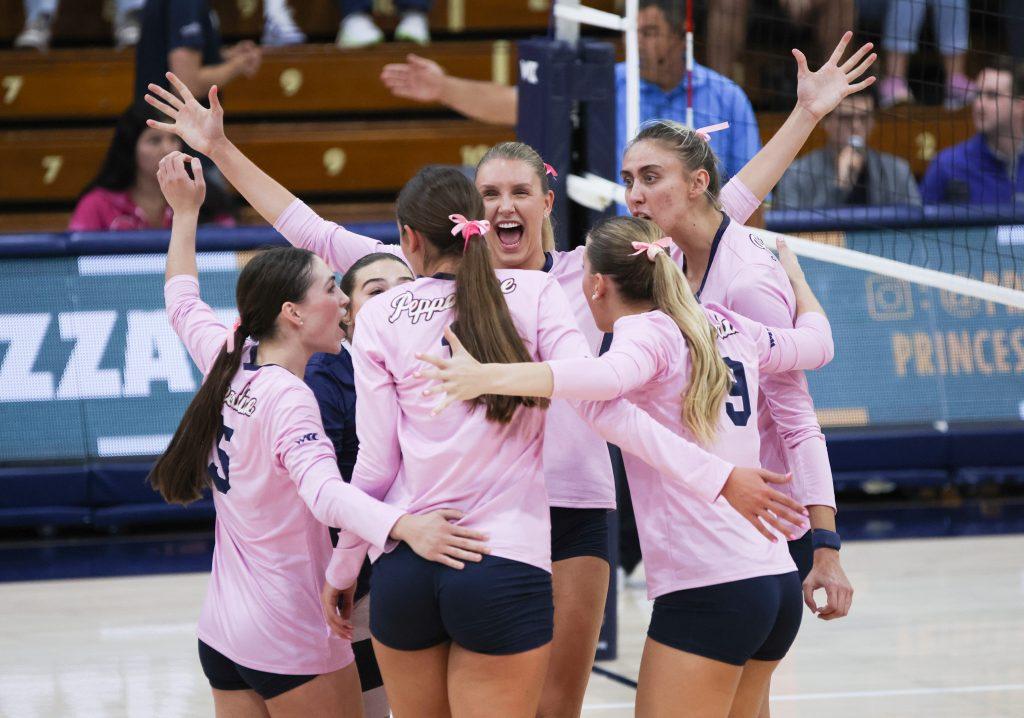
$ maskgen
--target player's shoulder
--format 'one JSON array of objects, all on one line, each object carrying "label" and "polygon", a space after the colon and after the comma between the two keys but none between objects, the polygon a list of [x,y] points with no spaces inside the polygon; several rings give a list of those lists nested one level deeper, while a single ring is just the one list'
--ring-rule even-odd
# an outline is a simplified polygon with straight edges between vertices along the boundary
[{"label": "player's shoulder", "polygon": [[754,229],[732,221],[724,234],[719,250],[746,265],[752,265],[772,268],[781,270],[781,265],[761,235]]}]

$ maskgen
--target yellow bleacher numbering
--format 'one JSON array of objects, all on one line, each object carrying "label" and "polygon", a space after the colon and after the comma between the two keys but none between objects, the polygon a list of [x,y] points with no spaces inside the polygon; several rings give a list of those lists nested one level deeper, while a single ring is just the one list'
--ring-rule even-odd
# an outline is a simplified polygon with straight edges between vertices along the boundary
[{"label": "yellow bleacher numbering", "polygon": [[332,147],[325,151],[323,157],[323,164],[327,174],[332,177],[338,176],[344,168],[347,158],[345,151],[338,147]]},{"label": "yellow bleacher numbering", "polygon": [[19,95],[24,83],[24,76],[20,75],[9,75],[3,77],[1,83],[4,91],[3,98],[4,105],[12,105]]},{"label": "yellow bleacher numbering", "polygon": [[64,163],[64,158],[60,155],[47,155],[42,158],[41,164],[44,170],[43,183],[47,185],[53,184],[56,180]]},{"label": "yellow bleacher numbering", "polygon": [[292,67],[282,71],[279,78],[279,84],[285,97],[292,97],[297,94],[303,85],[304,77],[302,71],[297,68]]},{"label": "yellow bleacher numbering", "polygon": [[929,131],[925,131],[915,135],[914,142],[916,150],[917,158],[924,161],[930,161],[934,158],[937,148],[937,141],[935,135]]},{"label": "yellow bleacher numbering", "polygon": [[241,17],[248,19],[256,14],[258,7],[258,0],[237,0],[237,6]]},{"label": "yellow bleacher numbering", "polygon": [[481,144],[475,145],[463,145],[460,149],[461,158],[463,166],[476,166],[489,149],[489,146]]},{"label": "yellow bleacher numbering", "polygon": [[511,46],[509,42],[504,40],[494,41],[492,48],[491,69],[491,79],[493,83],[503,85],[510,85],[511,50]]},{"label": "yellow bleacher numbering", "polygon": [[465,29],[465,0],[448,0],[447,7],[448,30],[451,32],[463,32]]}]

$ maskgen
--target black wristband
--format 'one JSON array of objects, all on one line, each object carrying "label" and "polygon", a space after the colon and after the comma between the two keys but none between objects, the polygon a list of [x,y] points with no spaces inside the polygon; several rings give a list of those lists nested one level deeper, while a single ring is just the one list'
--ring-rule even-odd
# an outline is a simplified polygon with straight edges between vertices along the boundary
[{"label": "black wristband", "polygon": [[840,535],[836,532],[824,529],[812,529],[812,545],[814,550],[821,548],[827,548],[839,551],[841,547],[841,542]]}]

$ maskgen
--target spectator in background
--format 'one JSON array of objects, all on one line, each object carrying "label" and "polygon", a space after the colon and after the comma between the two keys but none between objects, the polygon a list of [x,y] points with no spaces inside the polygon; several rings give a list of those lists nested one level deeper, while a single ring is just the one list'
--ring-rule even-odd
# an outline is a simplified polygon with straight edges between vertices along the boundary
[{"label": "spectator in background", "polygon": [[[687,95],[685,64],[685,36],[682,4],[674,0],[640,0],[638,23],[641,82],[640,91],[640,120],[669,119],[685,122]],[[496,124],[515,125],[517,116],[517,88],[448,76],[437,63],[411,54],[407,63],[389,64],[383,69],[382,80],[394,95],[424,102],[439,102],[471,118]],[[708,68],[695,64],[693,95],[694,121],[697,127],[725,121],[730,122],[730,131],[711,135],[711,146],[723,163],[724,181],[739,171],[760,148],[758,128],[751,104],[738,85]],[[616,164],[618,169],[627,140],[625,126],[625,64],[616,65],[617,105],[617,131]]]},{"label": "spectator in background", "polygon": [[[180,140],[175,136],[146,127],[146,120],[159,116],[151,110],[132,107],[122,114],[117,123],[114,136],[100,170],[80,196],[69,225],[69,231],[124,231],[171,227],[172,213],[158,185],[156,174],[160,160],[169,153],[182,148]],[[208,185],[206,200],[200,213],[200,221],[229,226],[234,225],[226,196],[215,187]]]},{"label": "spectator in background", "polygon": [[827,139],[826,146],[795,161],[786,172],[774,193],[773,209],[805,209],[856,206],[921,205],[921,200],[915,179],[906,160],[891,154],[876,151],[866,146],[874,125],[875,101],[871,92],[861,92],[847,97],[822,123]]},{"label": "spectator in background", "polygon": [[942,151],[932,161],[921,183],[921,195],[926,204],[946,203],[1003,205],[1024,204],[1024,68],[1005,61],[987,67],[980,72],[976,80],[977,92],[972,107],[976,135],[966,141]]},{"label": "spectator in background", "polygon": [[[58,0],[24,0],[25,25],[23,30],[14,41],[14,46],[20,48],[33,48],[43,52],[49,49],[52,33],[52,25],[58,11]],[[137,44],[140,36],[140,16],[145,0],[117,0],[114,21],[114,34],[115,46],[119,49]]]},{"label": "spectator in background", "polygon": [[211,86],[215,84],[222,87],[240,76],[253,77],[259,69],[262,55],[260,48],[253,41],[246,40],[222,51],[219,30],[215,17],[209,8],[207,0],[148,0],[143,11],[140,41],[136,53],[135,102],[142,106],[149,82],[167,87],[165,75],[168,70],[174,72],[188,87],[195,96],[205,98]]},{"label": "spectator in background", "polygon": [[[336,43],[341,48],[359,48],[377,44],[384,40],[384,34],[374,22],[371,14],[373,4],[372,0],[338,0],[339,11],[342,18]],[[428,44],[430,40],[428,15],[432,0],[395,0],[395,5],[401,17],[395,32],[395,42],[412,42],[422,45]]]},{"label": "spectator in background", "polygon": [[306,35],[299,29],[294,20],[291,8],[286,0],[263,0],[264,20],[264,27],[260,45],[267,46],[285,46],[305,43]]},{"label": "spectator in background", "polygon": [[[722,75],[736,77],[736,61],[739,50],[747,44],[747,19],[750,0],[712,0],[708,3],[707,20],[707,49],[706,58],[708,66]],[[822,56],[814,59],[823,60],[847,30],[855,27],[856,14],[854,0],[779,0],[779,4],[783,9],[792,23],[799,25],[814,24],[815,33],[818,49]],[[676,2],[676,6],[683,6],[683,2]]]},{"label": "spectator in background", "polygon": [[965,64],[968,39],[969,8],[967,0],[890,0],[885,22],[883,48],[886,52],[884,75],[878,86],[879,104],[882,109],[914,100],[907,82],[909,56],[918,51],[918,40],[924,21],[926,9],[930,7],[938,48],[943,57],[946,79],[945,107],[949,110],[958,110],[968,103],[974,90],[973,84],[965,74]]}]

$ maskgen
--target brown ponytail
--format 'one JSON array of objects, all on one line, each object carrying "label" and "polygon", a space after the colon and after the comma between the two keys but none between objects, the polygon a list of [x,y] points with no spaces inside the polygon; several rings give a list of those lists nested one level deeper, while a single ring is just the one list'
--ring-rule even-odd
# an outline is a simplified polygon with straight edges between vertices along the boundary
[{"label": "brown ponytail", "polygon": [[223,346],[198,391],[189,405],[166,450],[149,473],[148,482],[167,502],[186,504],[201,498],[203,491],[212,484],[216,469],[211,459],[215,441],[221,429],[222,406],[232,381],[240,366],[246,338],[250,336],[258,341],[273,338],[276,330],[276,320],[285,302],[302,302],[311,283],[314,255],[306,250],[290,247],[278,247],[259,253],[245,266],[239,276],[236,288],[236,300],[241,322],[234,334],[234,350],[229,353]]},{"label": "brown ponytail", "polygon": [[[491,261],[491,254],[482,235],[473,235],[467,243],[461,234],[453,236],[450,214],[461,214],[470,220],[484,217],[483,201],[472,183],[458,170],[442,167],[426,167],[404,186],[398,197],[396,210],[400,226],[413,228],[427,239],[433,252],[432,261],[445,257],[459,259],[455,280],[454,331],[469,352],[479,361],[485,363],[508,363],[531,362],[532,358],[516,329]],[[510,423],[518,406],[546,408],[550,401],[544,398],[485,395],[473,400],[474,405],[486,405],[486,419],[498,423]]]},{"label": "brown ponytail", "polygon": [[658,251],[652,263],[644,254],[633,256],[632,242],[652,243],[664,237],[661,229],[652,221],[631,217],[616,217],[601,222],[589,233],[586,250],[592,271],[610,277],[625,299],[636,302],[650,302],[675,321],[687,344],[691,361],[690,382],[683,392],[681,418],[700,444],[709,445],[714,441],[722,404],[731,387],[729,371],[717,348],[717,334],[693,295],[681,271],[666,251]]}]

